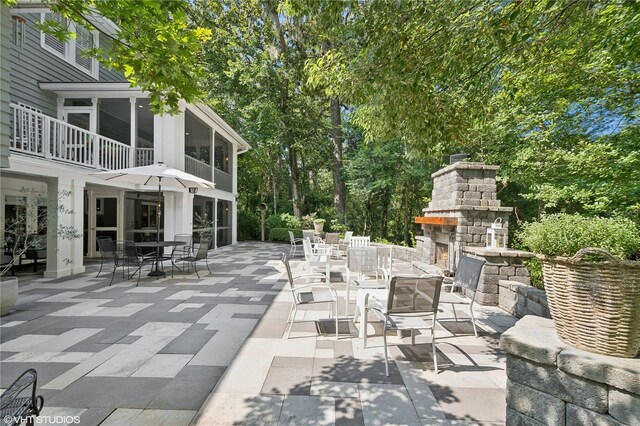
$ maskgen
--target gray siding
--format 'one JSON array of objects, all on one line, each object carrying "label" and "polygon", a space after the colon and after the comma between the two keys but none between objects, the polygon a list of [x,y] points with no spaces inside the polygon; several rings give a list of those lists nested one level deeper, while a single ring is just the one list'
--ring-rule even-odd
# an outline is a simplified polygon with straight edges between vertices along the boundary
[{"label": "gray siding", "polygon": [[[109,69],[100,65],[99,70],[99,82],[125,82],[128,80],[120,72]],[[99,39],[100,47],[104,49],[108,49],[112,43],[111,39],[106,35],[101,33]]]},{"label": "gray siding", "polygon": [[9,167],[9,138],[10,134],[9,129],[9,101],[10,79],[9,65],[10,63],[10,34],[11,28],[9,12],[9,8],[4,3],[0,3],[0,168]]},{"label": "gray siding", "polygon": [[[25,43],[22,49],[12,45],[11,54],[11,101],[23,103],[42,110],[45,114],[56,117],[57,113],[56,95],[52,92],[41,90],[38,86],[38,82],[97,82],[94,78],[42,48],[40,44],[40,33],[33,24],[40,21],[40,14],[21,14],[27,20],[26,27]],[[100,82],[123,81],[122,77],[116,72],[100,69],[99,74]],[[107,36],[101,35],[100,40]]]}]

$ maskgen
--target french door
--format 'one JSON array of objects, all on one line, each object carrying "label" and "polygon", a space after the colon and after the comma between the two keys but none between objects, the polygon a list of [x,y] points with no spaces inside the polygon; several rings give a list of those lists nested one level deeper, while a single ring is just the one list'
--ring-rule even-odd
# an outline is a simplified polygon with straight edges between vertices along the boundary
[{"label": "french door", "polygon": [[99,256],[97,244],[97,238],[103,236],[108,236],[115,242],[121,239],[121,231],[117,225],[122,222],[120,204],[120,197],[113,195],[102,195],[91,193],[88,198],[88,218],[89,224],[88,257],[95,257]]}]

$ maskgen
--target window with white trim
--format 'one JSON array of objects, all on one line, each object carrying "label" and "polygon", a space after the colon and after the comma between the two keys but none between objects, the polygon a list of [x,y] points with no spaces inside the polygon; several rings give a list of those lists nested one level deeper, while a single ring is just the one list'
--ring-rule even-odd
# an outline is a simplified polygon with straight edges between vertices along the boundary
[{"label": "window with white trim", "polygon": [[99,68],[97,59],[82,54],[85,50],[98,46],[98,32],[89,30],[55,13],[41,13],[41,23],[47,19],[54,20],[68,28],[70,32],[75,33],[76,37],[70,37],[66,42],[62,42],[53,35],[41,32],[41,47],[45,50],[64,60],[97,80],[98,76]]}]

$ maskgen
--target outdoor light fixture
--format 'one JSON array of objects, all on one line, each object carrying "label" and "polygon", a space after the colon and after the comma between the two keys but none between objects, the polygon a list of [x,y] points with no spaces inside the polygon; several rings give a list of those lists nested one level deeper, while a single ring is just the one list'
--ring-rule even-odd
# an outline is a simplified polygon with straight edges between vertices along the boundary
[{"label": "outdoor light fixture", "polygon": [[507,235],[508,229],[502,227],[502,218],[497,218],[491,226],[487,229],[486,240],[486,248],[497,248],[502,249],[507,248]]},{"label": "outdoor light fixture", "polygon": [[189,187],[189,193],[192,194],[196,194],[198,190],[198,188],[196,187]]}]

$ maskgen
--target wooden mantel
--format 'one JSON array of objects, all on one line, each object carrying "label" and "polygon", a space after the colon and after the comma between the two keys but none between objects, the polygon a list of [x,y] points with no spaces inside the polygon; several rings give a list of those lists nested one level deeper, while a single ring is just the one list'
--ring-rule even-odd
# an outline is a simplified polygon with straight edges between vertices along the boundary
[{"label": "wooden mantel", "polygon": [[449,226],[457,226],[457,218],[451,217],[425,217],[421,216],[415,218],[415,223],[420,224],[434,225]]}]

